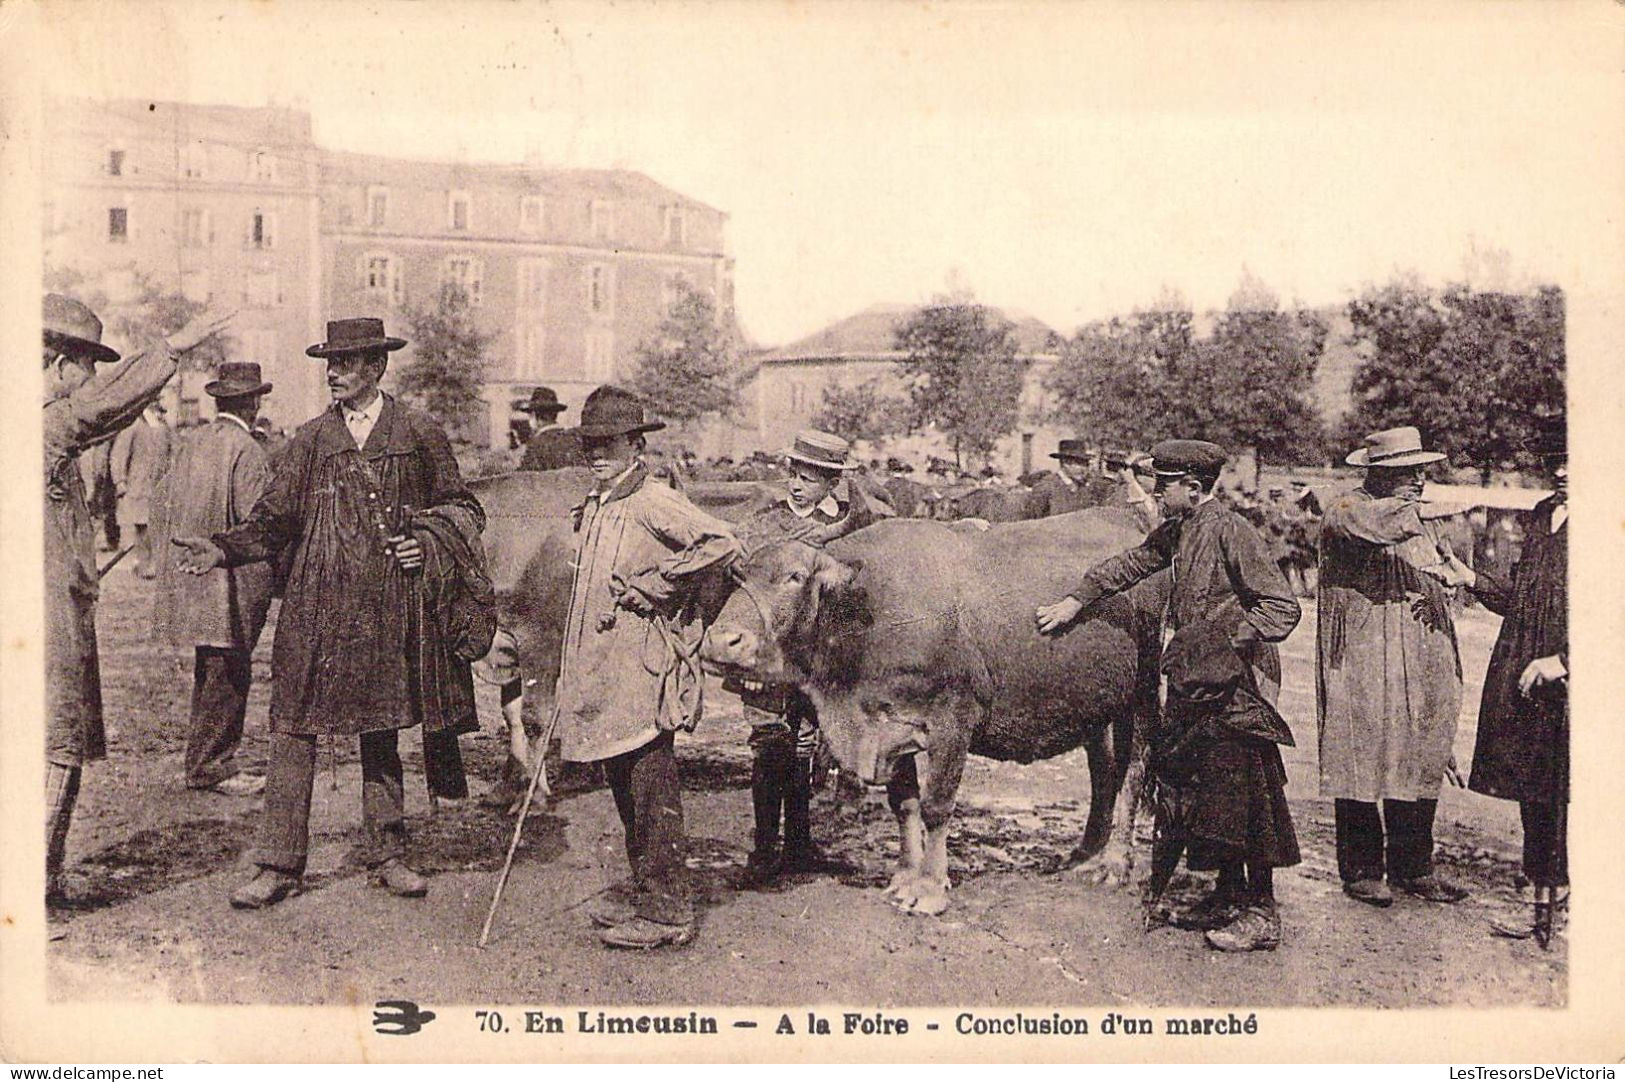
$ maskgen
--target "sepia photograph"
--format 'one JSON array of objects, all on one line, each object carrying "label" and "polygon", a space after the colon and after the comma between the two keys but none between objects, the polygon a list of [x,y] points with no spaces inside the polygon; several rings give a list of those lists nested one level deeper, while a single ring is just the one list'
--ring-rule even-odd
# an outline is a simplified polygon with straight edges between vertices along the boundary
[{"label": "sepia photograph", "polygon": [[[5,866],[0,1045],[18,1061],[1204,1059],[1617,1062],[1625,1052],[1604,1016],[1620,992],[1618,731],[1607,719],[1619,655],[1617,437],[1624,8],[1617,4],[629,3],[40,2],[0,7],[8,349],[43,338],[43,411],[8,403],[8,458],[45,448],[42,487],[21,467],[6,482]],[[1589,568],[1570,606],[1570,443]]]}]

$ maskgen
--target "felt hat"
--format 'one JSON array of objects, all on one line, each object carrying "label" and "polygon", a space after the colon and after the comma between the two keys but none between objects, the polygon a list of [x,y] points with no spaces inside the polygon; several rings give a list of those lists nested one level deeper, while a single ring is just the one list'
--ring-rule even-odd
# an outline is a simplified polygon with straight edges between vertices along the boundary
[{"label": "felt hat", "polygon": [[43,341],[60,352],[89,359],[96,362],[107,363],[120,361],[120,353],[101,343],[103,323],[84,303],[59,294],[48,293],[43,297],[42,312]]},{"label": "felt hat", "polygon": [[308,356],[321,358],[380,349],[390,351],[402,349],[407,343],[404,339],[385,335],[383,320],[371,317],[360,317],[327,322],[327,341],[308,347],[306,351]]},{"label": "felt hat", "polygon": [[272,383],[263,381],[261,367],[257,362],[228,362],[220,362],[216,372],[216,378],[205,384],[204,392],[215,398],[221,398],[270,393],[273,387]]},{"label": "felt hat", "polygon": [[1090,456],[1086,441],[1079,439],[1061,439],[1057,451],[1051,453],[1049,457],[1062,460],[1071,459],[1085,462]]},{"label": "felt hat", "polygon": [[555,417],[569,408],[559,401],[553,388],[543,386],[533,389],[528,400],[522,399],[514,400],[511,408],[534,415],[546,414]]},{"label": "felt hat", "polygon": [[851,456],[849,441],[830,433],[810,429],[798,432],[792,445],[780,453],[787,459],[830,471],[846,471],[860,468],[861,464]]},{"label": "felt hat", "polygon": [[602,385],[589,394],[582,408],[580,425],[574,429],[580,436],[590,439],[605,439],[621,435],[638,434],[660,430],[666,427],[664,423],[647,419],[643,400],[631,392],[612,385]]},{"label": "felt hat", "polygon": [[1419,430],[1412,426],[1401,426],[1372,433],[1365,437],[1364,445],[1346,457],[1345,462],[1350,466],[1395,468],[1427,464],[1444,460],[1447,456],[1442,453],[1424,450]]},{"label": "felt hat", "polygon": [[1226,462],[1226,453],[1217,445],[1203,440],[1173,439],[1160,442],[1151,449],[1150,454],[1155,474],[1160,477],[1176,478],[1194,474],[1202,476],[1217,476]]}]

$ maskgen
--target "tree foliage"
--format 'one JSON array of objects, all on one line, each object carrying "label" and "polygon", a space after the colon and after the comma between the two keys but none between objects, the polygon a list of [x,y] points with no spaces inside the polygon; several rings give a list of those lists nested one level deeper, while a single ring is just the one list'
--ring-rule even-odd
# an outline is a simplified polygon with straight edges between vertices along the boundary
[{"label": "tree foliage", "polygon": [[432,306],[406,307],[402,313],[413,352],[398,371],[397,387],[402,397],[438,420],[456,440],[466,439],[485,410],[480,397],[489,361],[487,350],[496,335],[480,330],[474,321],[467,293],[456,283],[446,283]]},{"label": "tree foliage", "polygon": [[879,377],[872,377],[855,384],[836,383],[823,389],[820,410],[811,419],[814,426],[852,441],[862,440],[874,442],[905,432],[910,428],[912,409],[907,399],[887,389]]},{"label": "tree foliage", "polygon": [[1355,407],[1344,424],[1343,442],[1354,446],[1367,432],[1404,425],[1418,426],[1428,444],[1449,454],[1452,465],[1488,472],[1536,465],[1522,446],[1537,430],[1539,417],[1565,411],[1564,294],[1553,285],[1522,293],[1478,290],[1459,282],[1435,291],[1412,279],[1401,278],[1368,289],[1348,304],[1353,339],[1366,357],[1354,375]]},{"label": "tree foliage", "polygon": [[682,427],[733,411],[740,402],[741,373],[738,366],[736,341],[709,294],[681,280],[669,314],[649,339],[639,346],[630,383],[633,390],[645,397],[658,414]]},{"label": "tree foliage", "polygon": [[998,439],[1015,428],[1028,360],[1018,353],[1013,325],[993,310],[963,297],[939,300],[916,311],[895,329],[895,345],[905,356],[899,367],[907,388],[914,416],[920,424],[934,424],[952,440],[957,463],[962,466],[966,457],[981,459],[991,453]]}]

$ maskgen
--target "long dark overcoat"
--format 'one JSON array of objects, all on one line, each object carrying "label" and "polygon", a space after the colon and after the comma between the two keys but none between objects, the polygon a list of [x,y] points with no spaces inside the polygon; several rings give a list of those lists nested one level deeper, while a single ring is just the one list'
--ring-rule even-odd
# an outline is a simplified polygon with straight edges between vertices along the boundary
[{"label": "long dark overcoat", "polygon": [[420,650],[446,651],[429,621],[420,621],[416,584],[385,549],[384,538],[407,531],[412,513],[433,508],[463,508],[483,527],[483,511],[462,480],[446,435],[433,420],[386,397],[381,414],[363,449],[358,449],[337,406],[300,427],[276,460],[271,486],[243,524],[213,536],[231,566],[271,558],[289,545],[292,549],[273,650],[272,733],[348,735],[423,725],[429,731],[476,726],[472,701],[458,697],[455,717],[418,691],[427,663]]},{"label": "long dark overcoat", "polygon": [[1486,673],[1469,786],[1472,790],[1500,798],[1541,803],[1566,802],[1569,788],[1569,705],[1566,685],[1545,685],[1526,697],[1518,689],[1519,677],[1530,660],[1557,655],[1568,661],[1567,521],[1553,533],[1551,524],[1557,501],[1550,498],[1537,506],[1524,522],[1525,543],[1509,584],[1482,570],[1472,591],[1487,607],[1504,618]]}]

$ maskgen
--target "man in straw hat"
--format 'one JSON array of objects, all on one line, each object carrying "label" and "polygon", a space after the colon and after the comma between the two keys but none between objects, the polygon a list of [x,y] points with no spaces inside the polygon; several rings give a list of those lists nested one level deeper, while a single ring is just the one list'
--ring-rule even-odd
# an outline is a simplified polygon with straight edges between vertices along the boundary
[{"label": "man in straw hat", "polygon": [[94,528],[77,459],[87,449],[110,440],[153,402],[176,370],[178,358],[224,327],[230,318],[207,311],[153,350],[124,359],[102,342],[102,323],[88,307],[63,295],[47,294],[43,301],[45,504],[44,572],[45,586],[47,740],[47,900],[54,906],[73,902],[64,877],[66,843],[85,763],[106,757],[95,621],[99,575],[95,560]]},{"label": "man in straw hat", "polygon": [[1565,417],[1546,417],[1528,449],[1540,458],[1554,491],[1524,517],[1524,546],[1508,582],[1484,570],[1472,571],[1451,555],[1452,570],[1490,610],[1504,617],[1484,681],[1469,788],[1486,795],[1518,801],[1523,828],[1523,871],[1535,890],[1533,918],[1492,921],[1495,933],[1512,938],[1541,937],[1543,946],[1561,928],[1568,901],[1567,808],[1569,793],[1569,750],[1567,526],[1567,449]]},{"label": "man in straw hat", "polygon": [[559,401],[554,390],[546,386],[536,388],[524,403],[516,403],[516,407],[534,418],[536,427],[527,442],[519,470],[542,471],[583,466],[580,440],[575,432],[560,425],[557,420],[567,407]]},{"label": "man in straw hat", "polygon": [[1453,579],[1436,536],[1420,514],[1424,466],[1444,460],[1444,454],[1424,449],[1418,429],[1402,427],[1372,433],[1345,461],[1366,470],[1363,485],[1327,504],[1320,535],[1317,667],[1321,794],[1334,800],[1338,868],[1346,895],[1379,908],[1393,904],[1392,887],[1432,902],[1454,903],[1467,891],[1435,874],[1433,826],[1442,780],[1455,769],[1451,750],[1462,699],[1462,675],[1446,583]]},{"label": "man in straw hat", "polygon": [[1174,570],[1167,617],[1174,633],[1162,656],[1168,699],[1154,740],[1152,765],[1157,785],[1157,834],[1152,903],[1173,871],[1183,848],[1190,868],[1219,872],[1215,891],[1175,918],[1181,926],[1205,931],[1208,945],[1226,953],[1276,949],[1282,936],[1273,887],[1273,869],[1297,864],[1301,856],[1284,791],[1286,776],[1278,745],[1293,743],[1291,732],[1273,705],[1282,678],[1276,643],[1287,637],[1300,620],[1301,609],[1255,528],[1214,496],[1226,455],[1207,441],[1176,439],[1161,442],[1151,450],[1163,520],[1141,544],[1092,568],[1074,593],[1036,612],[1039,633],[1062,633],[1097,599],[1124,591],[1166,567]]},{"label": "man in straw hat", "polygon": [[[252,675],[251,657],[267,617],[272,593],[272,565],[262,562],[214,570],[203,576],[185,575],[170,558],[160,561],[155,623],[158,631],[175,646],[192,649],[194,682],[184,763],[185,787],[237,796],[251,796],[264,789],[264,776],[240,774],[235,757],[242,739]],[[155,497],[154,527],[159,553],[167,552],[171,536],[207,536],[242,524],[270,483],[270,466],[266,450],[252,433],[263,396],[272,392],[257,362],[222,362],[203,390],[215,401],[215,419],[189,433]]]},{"label": "man in straw hat", "polygon": [[577,432],[596,484],[576,511],[576,559],[555,701],[562,756],[572,762],[601,762],[623,825],[631,876],[593,899],[588,914],[608,947],[643,949],[680,945],[693,938],[694,913],[684,880],[682,803],[673,745],[676,730],[692,731],[700,716],[702,684],[696,656],[703,629],[694,590],[697,575],[733,560],[741,551],[728,525],[700,511],[680,492],[652,480],[643,459],[645,434],[665,427],[647,417],[641,398],[608,384],[593,391],[584,404]]},{"label": "man in straw hat", "polygon": [[[328,322],[326,341],[307,348],[307,355],[325,360],[333,407],[300,427],[278,457],[268,490],[242,523],[209,536],[177,537],[183,569],[198,575],[292,554],[274,645],[270,760],[263,817],[252,859],[259,870],[229,898],[236,908],[258,908],[278,903],[296,888],[306,866],[310,809],[320,736],[360,738],[365,859],[375,884],[398,896],[422,897],[428,882],[404,863],[406,840],[402,765],[397,744],[398,730],[423,724],[430,792],[460,797],[461,760],[451,761],[456,733],[477,729],[469,661],[489,647],[490,630],[482,643],[464,643],[446,635],[444,621],[423,600],[448,529],[477,551],[484,511],[464,484],[445,433],[436,422],[378,390],[390,353],[407,344],[386,334],[379,318],[356,318]],[[449,750],[431,743],[436,733]]]},{"label": "man in straw hat", "polygon": [[[752,796],[754,819],[753,848],[747,859],[744,882],[751,887],[772,882],[783,871],[820,871],[831,867],[813,841],[810,818],[815,758],[819,742],[816,710],[808,697],[793,685],[747,686],[730,682],[727,688],[740,693],[753,729],[748,741],[753,753]],[[848,441],[828,432],[804,429],[781,454],[791,471],[785,496],[759,509],[742,527],[742,540],[750,547],[792,538],[821,545],[873,522],[884,513],[857,480],[861,465],[851,454]],[[836,500],[835,489],[846,476],[850,501],[844,505]]]}]

